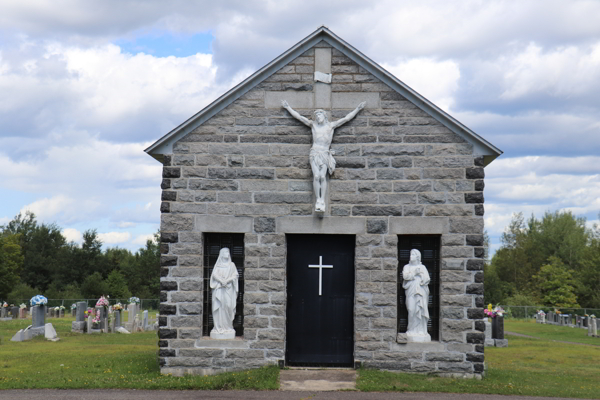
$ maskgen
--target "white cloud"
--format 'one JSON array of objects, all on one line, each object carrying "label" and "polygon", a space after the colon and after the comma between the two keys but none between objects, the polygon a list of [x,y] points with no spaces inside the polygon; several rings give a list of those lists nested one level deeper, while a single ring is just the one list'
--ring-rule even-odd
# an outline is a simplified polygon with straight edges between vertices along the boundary
[{"label": "white cloud", "polygon": [[152,240],[154,236],[153,234],[148,234],[144,235],[139,235],[134,239],[130,242],[133,244],[135,244],[141,246],[145,246],[147,240]]},{"label": "white cloud", "polygon": [[63,236],[66,238],[67,242],[71,242],[72,241],[77,243],[81,243],[83,240],[83,236],[81,232],[76,229],[72,228],[67,228],[62,231]]},{"label": "white cloud", "polygon": [[530,43],[525,50],[511,58],[506,57],[502,66],[504,78],[504,90],[500,97],[505,100],[513,100],[524,96],[539,95],[564,98],[585,95],[592,93],[597,94],[600,87],[600,41],[588,46],[563,46],[546,51],[538,44]]},{"label": "white cloud", "polygon": [[102,242],[104,244],[117,244],[124,243],[130,240],[132,234],[128,232],[108,232],[106,233],[98,233],[98,237]]},{"label": "white cloud", "polygon": [[454,103],[454,95],[458,88],[458,83],[460,76],[460,72],[458,64],[452,60],[438,61],[428,58],[414,58],[397,63],[392,65],[384,64],[382,66],[413,89],[444,110],[448,111]]}]

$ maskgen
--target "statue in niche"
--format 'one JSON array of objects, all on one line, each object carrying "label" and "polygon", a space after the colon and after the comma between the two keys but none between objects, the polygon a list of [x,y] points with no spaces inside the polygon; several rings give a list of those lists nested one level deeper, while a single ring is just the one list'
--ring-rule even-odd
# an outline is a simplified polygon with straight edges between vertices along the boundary
[{"label": "statue in niche", "polygon": [[314,110],[314,120],[311,120],[301,115],[290,107],[287,101],[283,100],[282,105],[292,116],[311,128],[313,141],[309,157],[311,167],[313,174],[313,187],[316,198],[315,211],[321,213],[325,212],[326,208],[325,198],[327,189],[327,172],[330,175],[334,172],[336,164],[334,157],[334,151],[330,150],[330,146],[333,138],[334,129],[344,124],[354,118],[365,106],[367,102],[362,102],[351,112],[344,117],[334,122],[330,122],[325,111],[321,109]]},{"label": "statue in niche", "polygon": [[238,282],[239,275],[236,266],[231,260],[230,252],[228,248],[222,248],[210,278],[210,287],[212,291],[212,312],[214,327],[211,331],[210,337],[216,339],[231,339],[235,338],[235,331],[233,328],[233,322],[236,311],[236,302],[239,289]]},{"label": "statue in niche", "polygon": [[430,342],[431,338],[427,331],[427,325],[429,318],[428,306],[429,294],[429,290],[428,285],[430,281],[430,277],[426,268],[421,262],[421,253],[415,249],[410,250],[410,259],[409,264],[405,265],[402,272],[403,280],[403,286],[406,296],[406,304],[409,316],[408,323],[407,337],[409,342]]}]

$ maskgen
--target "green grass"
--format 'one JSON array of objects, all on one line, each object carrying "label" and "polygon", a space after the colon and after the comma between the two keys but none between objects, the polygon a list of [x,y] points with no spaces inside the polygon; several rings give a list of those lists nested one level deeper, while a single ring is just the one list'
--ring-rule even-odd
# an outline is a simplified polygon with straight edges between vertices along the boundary
[{"label": "green grass", "polygon": [[538,324],[533,320],[528,321],[510,320],[505,320],[505,331],[509,331],[528,335],[548,340],[553,340],[566,341],[578,343],[600,345],[600,339],[586,336],[589,330],[580,328],[572,328],[564,326],[560,326],[547,324]]},{"label": "green grass", "polygon": [[278,367],[271,367],[207,377],[192,376],[178,377],[160,375],[157,359],[157,333],[153,331],[128,335],[118,334],[75,334],[70,332],[73,317],[61,319],[47,319],[57,331],[60,341],[51,342],[40,336],[25,342],[9,342],[14,333],[30,324],[30,320],[18,320],[0,323],[0,389],[39,388],[113,388],[158,389],[213,389],[261,390],[278,388]]},{"label": "green grass", "polygon": [[[485,348],[485,357],[487,368],[484,380],[465,380],[363,369],[359,372],[358,389],[364,391],[448,392],[459,393],[491,393],[507,395],[518,395],[585,398],[600,398],[600,347],[594,347],[559,343],[550,341],[558,337],[573,342],[572,337],[581,338],[577,332],[564,332],[554,335],[554,326],[538,324],[537,332],[545,332],[546,339],[532,339],[509,336],[509,348]],[[534,336],[529,329],[532,324],[516,321],[505,324],[505,329]],[[596,338],[598,345],[600,340]]]},{"label": "green grass", "polygon": [[[31,321],[0,322],[0,389],[41,388],[213,389],[264,390],[278,389],[278,368],[271,367],[207,377],[188,376],[178,377],[161,375],[157,361],[157,332],[146,332],[129,335],[113,334],[82,335],[70,333],[72,318],[47,320],[53,324],[61,340],[57,342],[48,342],[42,336],[26,342],[9,342],[18,329],[26,327]],[[504,329],[543,338],[533,339],[509,336],[509,348],[485,348],[487,371],[484,380],[451,379],[424,375],[397,373],[364,369],[359,371],[358,389],[365,391],[403,391],[511,394],[558,397],[598,398],[600,394],[600,347],[585,346],[552,342],[556,340],[600,344],[600,339],[582,336],[583,330],[507,320]]]}]

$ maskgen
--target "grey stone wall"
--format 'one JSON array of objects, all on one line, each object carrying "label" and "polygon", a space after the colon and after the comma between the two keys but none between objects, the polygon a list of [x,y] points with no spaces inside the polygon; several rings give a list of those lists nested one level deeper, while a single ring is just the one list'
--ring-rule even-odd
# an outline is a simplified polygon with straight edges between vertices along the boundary
[{"label": "grey stone wall", "polygon": [[[159,357],[163,373],[208,373],[260,366],[284,359],[286,305],[285,282],[286,260],[285,234],[295,230],[319,233],[356,233],[355,359],[371,367],[395,370],[476,376],[483,373],[483,195],[484,181],[483,158],[474,155],[472,146],[335,49],[323,42],[315,47],[331,50],[332,85],[314,83],[315,48],[310,49],[175,144],[172,154],[164,157],[161,213],[161,289]],[[396,344],[396,309],[398,283],[397,234],[430,233],[441,234],[441,341],[428,344]],[[245,276],[244,337],[228,343],[212,342],[202,339],[202,232],[245,232]],[[311,140],[310,130],[294,119],[280,106],[281,98],[310,119],[315,108],[324,108],[334,120],[343,116],[365,99],[368,106],[352,121],[336,130],[332,146],[338,166],[330,180],[328,211],[321,221],[313,212],[312,176],[308,159]]]}]

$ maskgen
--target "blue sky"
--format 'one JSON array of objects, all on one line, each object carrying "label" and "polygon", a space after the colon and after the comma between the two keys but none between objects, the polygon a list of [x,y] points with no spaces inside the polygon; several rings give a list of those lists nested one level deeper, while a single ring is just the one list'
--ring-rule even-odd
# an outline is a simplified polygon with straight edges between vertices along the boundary
[{"label": "blue sky", "polygon": [[506,153],[486,168],[486,228],[496,250],[502,232],[515,212],[541,217],[545,211],[569,210],[593,223],[598,220],[600,206],[600,2],[581,0],[450,2],[437,0],[364,2],[355,0],[288,2],[205,1],[109,0],[94,3],[64,0],[28,2],[6,0],[0,6],[0,225],[7,222],[21,211],[33,210],[41,221],[60,225],[69,239],[78,241],[85,229],[97,229],[106,245],[136,249],[159,228],[160,164],[144,153],[143,149],[323,24]]}]

